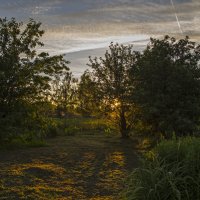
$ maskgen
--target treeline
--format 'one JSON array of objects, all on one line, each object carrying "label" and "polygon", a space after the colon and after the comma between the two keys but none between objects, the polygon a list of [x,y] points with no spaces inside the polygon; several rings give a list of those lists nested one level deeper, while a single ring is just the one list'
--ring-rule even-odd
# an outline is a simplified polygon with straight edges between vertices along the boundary
[{"label": "treeline", "polygon": [[37,48],[44,45],[40,40],[44,32],[41,28],[41,24],[31,19],[28,24],[24,25],[14,19],[9,20],[5,19],[0,19],[0,134],[0,141],[9,141],[10,139],[19,135],[26,135],[26,139],[32,139],[36,137],[45,137],[52,125],[52,117],[66,117],[77,114],[85,116],[97,116],[112,120],[117,125],[121,136],[125,138],[134,133],[145,133],[160,137],[170,138],[174,135],[180,136],[187,135],[199,134],[200,98],[200,45],[191,41],[188,37],[178,40],[172,37],[166,36],[162,39],[155,39],[151,38],[149,43],[143,52],[134,51],[133,45],[121,45],[111,43],[104,56],[99,58],[89,58],[89,69],[85,71],[79,80],[74,78],[68,66],[69,62],[64,59],[63,55],[55,56],[50,56],[47,52],[38,53]]}]

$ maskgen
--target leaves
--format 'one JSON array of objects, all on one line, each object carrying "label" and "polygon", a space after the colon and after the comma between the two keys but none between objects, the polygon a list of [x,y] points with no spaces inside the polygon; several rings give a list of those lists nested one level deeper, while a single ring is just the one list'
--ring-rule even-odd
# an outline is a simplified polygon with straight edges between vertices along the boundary
[{"label": "leaves", "polygon": [[177,40],[168,36],[167,36],[162,40],[156,39],[152,39],[143,53],[138,57],[137,66],[132,69],[133,79],[135,82],[134,98],[142,111],[141,119],[153,126],[153,131],[159,132],[163,133],[166,137],[171,137],[172,133],[174,132],[178,134],[188,134],[196,130],[199,123],[200,105],[199,101],[200,95],[200,72],[199,63],[200,57],[199,50],[199,46],[193,42],[187,37],[185,39]]},{"label": "leaves", "polygon": [[48,53],[44,52],[37,54],[36,48],[39,46],[43,46],[43,44],[40,40],[40,37],[45,33],[41,28],[41,23],[37,22],[32,19],[25,25],[21,22],[17,22],[13,17],[10,21],[5,18],[0,20],[0,105],[3,107],[11,107],[16,102],[22,101],[35,102],[42,99],[47,98],[48,95],[50,95],[51,87],[51,83],[55,78],[56,74],[61,76],[70,70],[67,66],[68,62],[69,61],[65,61],[62,55],[56,56],[49,56]]},{"label": "leaves", "polygon": [[131,93],[133,86],[131,82],[130,75],[130,70],[135,64],[137,54],[133,50],[133,46],[130,45],[128,46],[116,44],[111,43],[108,50],[103,57],[92,59],[90,56],[88,66],[90,66],[92,70],[91,69],[90,75],[92,78],[93,86],[95,84],[96,94],[93,93],[96,98],[100,103],[102,111],[107,114],[111,114],[116,120],[120,131],[123,136],[123,134],[127,135],[129,125],[127,116],[129,116],[128,112],[130,111],[133,104],[132,102]]}]

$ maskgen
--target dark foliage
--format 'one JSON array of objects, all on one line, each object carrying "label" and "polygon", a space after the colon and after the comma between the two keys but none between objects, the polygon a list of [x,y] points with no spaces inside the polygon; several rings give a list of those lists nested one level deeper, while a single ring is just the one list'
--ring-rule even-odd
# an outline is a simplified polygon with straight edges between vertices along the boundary
[{"label": "dark foliage", "polygon": [[133,81],[135,85],[133,93],[133,99],[137,104],[141,111],[141,120],[142,120],[152,126],[152,131],[162,133],[166,137],[171,137],[173,132],[174,132],[178,135],[192,134],[198,130],[199,123],[200,109],[200,70],[199,66],[200,58],[200,46],[194,42],[190,41],[188,37],[184,39],[178,40],[166,36],[163,40],[155,39],[151,39],[149,44],[142,54],[138,54],[138,58],[137,65],[132,68]]}]

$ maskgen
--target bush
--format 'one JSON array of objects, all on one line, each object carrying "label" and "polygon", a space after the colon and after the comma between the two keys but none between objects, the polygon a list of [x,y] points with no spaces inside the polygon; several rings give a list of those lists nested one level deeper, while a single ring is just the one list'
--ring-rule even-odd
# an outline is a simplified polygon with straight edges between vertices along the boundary
[{"label": "bush", "polygon": [[192,200],[196,200],[200,199],[200,138],[190,138],[188,137],[177,140],[163,141],[152,151],[147,153],[145,157],[142,162],[142,167],[135,169],[128,179],[127,184],[128,182],[127,189],[123,195],[123,199],[130,200]]},{"label": "bush", "polygon": [[32,147],[39,147],[46,146],[46,144],[44,140],[39,139],[35,137],[34,137],[33,133],[29,132],[31,133],[26,133],[26,134],[13,137],[10,138],[9,141],[5,141],[4,143],[0,143],[0,150],[7,150],[5,149],[9,150],[21,148]]},{"label": "bush", "polygon": [[96,133],[104,133],[108,134],[107,132],[109,131],[109,135],[110,134],[115,131],[114,127],[112,127],[110,123],[108,123],[105,119],[91,118],[93,117],[88,118],[84,117],[73,117],[75,118],[57,119],[59,123],[58,126],[60,135],[68,135],[70,136],[78,134],[88,135],[92,135]]},{"label": "bush", "polygon": [[14,143],[25,145],[28,143],[36,142],[42,142],[44,138],[49,136],[54,137],[51,135],[57,134],[57,133],[53,131],[56,129],[56,124],[50,119],[46,117],[38,115],[34,112],[30,113],[22,112],[14,112],[6,115],[6,117],[1,120],[0,121],[0,146],[9,145],[16,144]]}]

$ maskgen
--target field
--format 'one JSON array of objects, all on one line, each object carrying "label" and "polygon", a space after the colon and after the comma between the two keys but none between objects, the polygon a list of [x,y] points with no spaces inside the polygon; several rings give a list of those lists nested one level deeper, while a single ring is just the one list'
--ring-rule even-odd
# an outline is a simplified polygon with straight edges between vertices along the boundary
[{"label": "field", "polygon": [[34,148],[27,148],[12,150],[5,150],[0,152],[0,199],[6,199],[10,200],[15,199],[40,199],[44,200],[48,199],[89,200],[106,200],[119,199],[120,193],[124,186],[124,181],[127,176],[137,164],[137,159],[134,142],[130,140],[126,141],[122,140],[117,135],[107,136],[104,132],[100,131],[92,134],[91,131],[86,134],[87,132],[72,136],[60,136],[47,140],[46,146]]}]

